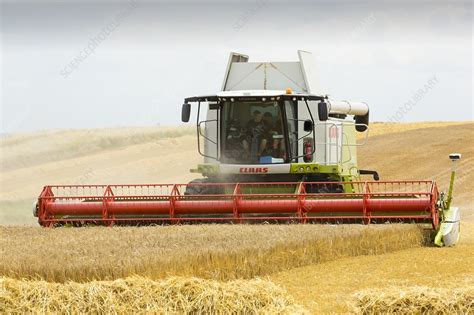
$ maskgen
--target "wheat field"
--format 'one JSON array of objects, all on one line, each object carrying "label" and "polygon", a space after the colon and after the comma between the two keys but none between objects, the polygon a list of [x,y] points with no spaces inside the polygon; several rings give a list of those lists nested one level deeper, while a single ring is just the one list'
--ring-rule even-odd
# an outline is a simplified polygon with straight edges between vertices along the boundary
[{"label": "wheat field", "polygon": [[[472,299],[474,252],[474,184],[472,180],[474,163],[474,123],[434,123],[393,124],[372,123],[368,144],[359,150],[360,168],[377,169],[383,179],[436,179],[442,191],[448,186],[450,163],[446,155],[452,152],[463,153],[456,184],[454,205],[462,207],[462,239],[454,248],[436,248],[426,245],[426,232],[413,225],[344,226],[320,225],[220,225],[149,227],[79,228],[44,229],[37,227],[31,213],[31,204],[44,184],[65,183],[184,183],[194,178],[187,170],[199,162],[193,128],[125,128],[79,131],[46,131],[33,134],[13,135],[0,140],[0,226],[0,272],[0,313],[49,313],[70,311],[100,313],[160,312],[267,313],[414,313],[426,306],[426,314],[472,312]],[[182,304],[170,305],[169,291],[179,295]],[[443,297],[455,302],[442,309]]]},{"label": "wheat field", "polygon": [[[350,226],[298,225],[294,225],[210,225],[135,227],[101,227],[42,229],[38,228],[10,227],[0,228],[0,274],[8,277],[21,278],[39,278],[53,282],[103,280],[111,280],[134,275],[146,276],[152,279],[160,279],[170,275],[177,276],[195,276],[220,280],[228,280],[268,275],[280,271],[350,256],[381,254],[407,248],[423,246],[427,237],[425,230],[413,225],[374,225],[370,226],[356,225]],[[30,246],[33,239],[36,246]]]}]

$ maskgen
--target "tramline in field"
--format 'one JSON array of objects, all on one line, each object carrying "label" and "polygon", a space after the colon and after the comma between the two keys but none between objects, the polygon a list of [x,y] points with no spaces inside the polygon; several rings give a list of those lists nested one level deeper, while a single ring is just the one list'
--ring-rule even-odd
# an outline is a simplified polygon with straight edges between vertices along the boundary
[{"label": "tramline in field", "polygon": [[[42,226],[97,224],[141,224],[195,222],[297,222],[301,223],[322,222],[348,223],[353,222],[366,224],[392,222],[424,223],[437,232],[435,240],[436,245],[453,245],[459,240],[459,208],[451,207],[456,161],[461,158],[461,154],[450,154],[453,165],[449,194],[440,193],[434,181],[380,181],[377,171],[358,169],[356,148],[366,142],[369,126],[369,108],[366,103],[332,100],[318,89],[315,65],[310,52],[298,51],[298,62],[249,62],[248,56],[231,52],[221,92],[215,94],[186,98],[182,108],[182,121],[189,122],[191,113],[191,103],[198,105],[196,118],[198,151],[204,158],[204,162],[191,171],[202,176],[187,184],[110,185],[45,185],[33,212]],[[361,176],[371,175],[374,181],[364,181]]]}]

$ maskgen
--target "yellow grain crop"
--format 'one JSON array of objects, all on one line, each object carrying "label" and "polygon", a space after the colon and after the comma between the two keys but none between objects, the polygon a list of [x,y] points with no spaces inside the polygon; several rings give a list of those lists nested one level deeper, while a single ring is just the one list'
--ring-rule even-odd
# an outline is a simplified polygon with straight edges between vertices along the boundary
[{"label": "yellow grain crop", "polygon": [[222,280],[228,280],[240,278],[251,278],[297,267],[350,256],[379,254],[422,245],[425,240],[425,234],[418,226],[394,224],[365,226],[355,225],[211,225],[136,227],[115,227],[61,228],[51,229],[24,227],[0,227],[0,275],[16,278],[37,278],[49,281],[61,282],[68,281],[111,280],[136,275],[157,279],[173,276],[192,276]]}]

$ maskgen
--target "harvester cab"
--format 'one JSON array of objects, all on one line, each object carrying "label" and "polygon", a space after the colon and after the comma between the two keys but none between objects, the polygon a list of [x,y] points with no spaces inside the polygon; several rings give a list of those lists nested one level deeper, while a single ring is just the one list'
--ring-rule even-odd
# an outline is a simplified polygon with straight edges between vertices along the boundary
[{"label": "harvester cab", "polygon": [[[369,120],[369,109],[367,103],[331,100],[318,89],[314,62],[310,52],[298,51],[299,61],[293,62],[249,62],[249,57],[241,54],[231,53],[225,74],[221,92],[214,95],[197,96],[186,98],[182,112],[182,121],[189,122],[191,103],[197,103],[198,152],[204,156],[204,163],[191,171],[202,174],[206,178],[198,181],[219,182],[294,182],[349,181],[360,180],[360,175],[370,174],[378,178],[376,171],[359,170],[357,166],[357,148],[356,133],[360,132],[367,136]],[[330,186],[332,192],[342,192],[340,186]],[[205,118],[201,118],[202,112],[206,112]]]},{"label": "harvester cab", "polygon": [[[314,60],[309,52],[298,51],[299,60],[294,62],[250,62],[247,55],[231,53],[227,66],[221,91],[214,94],[186,98],[182,107],[182,121],[188,122],[195,105],[198,151],[203,157],[203,163],[190,171],[202,175],[198,179],[186,184],[106,185],[49,185],[44,187],[34,208],[34,213],[42,226],[97,224],[109,225],[118,224],[165,224],[185,222],[226,222],[361,223],[365,224],[399,222],[422,224],[436,232],[435,245],[452,246],[459,240],[459,209],[451,206],[455,173],[455,163],[461,158],[460,154],[450,155],[453,165],[449,194],[439,193],[436,182],[424,180],[396,181],[380,181],[377,171],[359,169],[357,162],[357,147],[366,143],[369,127],[369,107],[365,102],[335,101],[322,92],[317,80]],[[361,175],[372,175],[374,180],[362,180]]]}]

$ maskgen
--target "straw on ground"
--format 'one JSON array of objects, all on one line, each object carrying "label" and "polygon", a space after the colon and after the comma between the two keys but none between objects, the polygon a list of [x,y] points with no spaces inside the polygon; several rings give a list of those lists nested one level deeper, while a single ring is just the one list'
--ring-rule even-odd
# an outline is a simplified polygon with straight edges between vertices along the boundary
[{"label": "straw on ground", "polygon": [[171,277],[165,280],[155,281],[140,277],[131,277],[124,279],[109,281],[94,281],[85,283],[69,282],[62,284],[40,281],[27,281],[8,278],[0,278],[0,313],[38,313],[125,314],[148,313],[211,314],[255,314],[259,313],[270,314],[303,314],[307,312],[300,306],[295,304],[285,291],[271,282],[259,279],[224,282],[194,278]]},{"label": "straw on ground", "polygon": [[357,302],[355,310],[357,313],[368,314],[447,314],[474,314],[474,282],[470,285],[465,285],[459,288],[436,288],[421,286],[403,288],[399,287],[387,288],[383,290],[375,289],[360,292],[355,295]]}]

